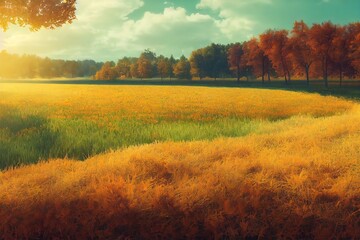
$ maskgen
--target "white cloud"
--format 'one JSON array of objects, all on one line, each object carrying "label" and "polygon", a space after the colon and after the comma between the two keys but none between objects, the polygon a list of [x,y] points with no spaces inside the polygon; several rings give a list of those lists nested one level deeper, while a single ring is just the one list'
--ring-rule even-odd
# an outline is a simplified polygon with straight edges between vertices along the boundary
[{"label": "white cloud", "polygon": [[238,39],[245,40],[243,36],[251,36],[253,31],[255,27],[258,23],[250,16],[246,14],[247,9],[254,7],[258,5],[267,5],[272,4],[273,0],[210,0],[201,0],[197,7],[199,9],[206,9],[208,8],[219,12],[220,19],[217,23],[222,32],[230,39],[236,41]]},{"label": "white cloud", "polygon": [[[3,34],[3,46],[8,52],[34,54],[41,56],[48,56],[53,58],[80,59],[92,58],[98,60],[115,60],[123,56],[138,56],[143,49],[149,48],[160,54],[179,56],[183,53],[188,56],[194,49],[213,43],[226,43],[245,40],[254,26],[254,22],[244,17],[232,16],[217,19],[207,14],[189,13],[183,8],[165,7],[162,13],[145,12],[142,18],[135,20],[128,18],[130,14],[144,5],[144,0],[78,0],[78,6],[77,19],[73,24],[64,26],[58,29],[50,30],[43,29],[37,32],[31,32],[27,29],[14,26],[7,32]],[[215,8],[220,8],[225,11],[226,9],[219,5],[220,2],[231,8],[232,0],[219,1],[211,0]],[[204,7],[207,0],[203,0],[200,4]]]},{"label": "white cloud", "polygon": [[7,32],[3,33],[3,48],[10,52],[17,53],[37,54],[41,56],[50,56],[54,58],[81,59],[88,58],[97,58],[103,60],[114,57],[111,48],[112,43],[106,40],[108,32],[116,31],[116,29],[120,29],[126,20],[127,22],[127,16],[135,10],[143,6],[144,2],[141,0],[78,0],[77,10],[77,19],[70,25],[66,25],[60,28],[54,30],[42,29],[37,32],[31,32],[26,28],[12,26]]},{"label": "white cloud", "polygon": [[[244,35],[250,35],[252,31],[255,24],[254,22],[244,17],[230,17],[220,20],[216,21],[217,25],[223,34],[230,40],[235,41],[244,40]],[[248,39],[248,37],[245,38]]]},{"label": "white cloud", "polygon": [[127,19],[128,14],[139,8],[143,6],[144,4],[143,0],[100,0],[102,1],[96,0],[80,0],[77,7],[79,10],[77,14],[77,18],[79,22],[91,24],[97,24],[95,25],[106,23],[111,23],[115,21],[123,20]]},{"label": "white cloud", "polygon": [[250,5],[263,4],[271,4],[273,0],[201,0],[197,7],[198,8],[200,9],[209,8],[213,10],[218,10],[220,11],[220,15],[224,17],[228,17],[231,15],[233,16],[239,13],[239,9],[241,12],[241,9],[245,7]]},{"label": "white cloud", "polygon": [[117,42],[119,49],[129,47],[137,51],[142,51],[145,46],[159,53],[166,54],[166,55],[173,54],[176,56],[180,56],[184,52],[188,54],[197,47],[201,47],[214,41],[219,41],[221,36],[220,32],[214,19],[208,15],[196,14],[188,14],[184,8],[176,8],[170,7],[164,9],[164,12],[158,14],[147,12],[144,15],[141,19],[137,21],[129,20],[125,22],[121,30],[121,35],[112,32],[114,39],[118,38]]}]

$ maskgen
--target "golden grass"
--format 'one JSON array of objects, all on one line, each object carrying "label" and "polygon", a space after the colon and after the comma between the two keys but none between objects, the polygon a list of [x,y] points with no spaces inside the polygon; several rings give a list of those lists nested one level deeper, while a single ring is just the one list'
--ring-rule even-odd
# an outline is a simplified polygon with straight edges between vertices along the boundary
[{"label": "golden grass", "polygon": [[[0,85],[0,106],[6,106],[33,114],[42,114],[54,118],[81,118],[90,119],[105,124],[117,119],[135,119],[154,122],[162,119],[171,121],[182,120],[201,121],[227,117],[270,119],[284,118],[295,115],[308,115],[321,116],[330,115],[350,109],[353,105],[351,102],[332,97],[325,97],[315,94],[309,94],[275,90],[214,88],[194,87],[179,87],[133,86],[96,86],[74,85],[28,84],[4,84]],[[0,117],[2,112],[0,108]]]},{"label": "golden grass", "polygon": [[[120,239],[128,237],[136,239],[211,239],[256,237],[266,239],[360,239],[360,109],[358,108],[338,116],[315,118],[308,116],[300,116],[268,125],[265,132],[241,138],[198,142],[178,143],[168,142],[134,147],[104,155],[100,155],[83,162],[67,160],[56,160],[0,173],[0,239],[52,238],[67,239]],[[200,95],[215,100],[210,88],[205,96],[197,90]],[[226,90],[239,100],[239,90]],[[317,96],[291,95],[309,99],[314,98],[328,99]],[[222,111],[215,106],[210,111]],[[269,102],[281,97],[274,95]],[[181,88],[177,92],[192,90]],[[254,98],[261,99],[259,92]],[[190,104],[198,104],[195,100]],[[261,103],[267,105],[268,100]]]}]

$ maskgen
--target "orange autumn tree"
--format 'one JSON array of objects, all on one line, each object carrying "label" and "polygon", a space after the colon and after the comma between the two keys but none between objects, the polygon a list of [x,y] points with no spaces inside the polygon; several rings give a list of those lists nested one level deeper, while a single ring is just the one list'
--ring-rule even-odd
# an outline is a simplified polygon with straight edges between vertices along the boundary
[{"label": "orange autumn tree", "polygon": [[101,69],[97,72],[95,76],[95,80],[113,80],[117,79],[118,76],[118,72],[114,62],[105,62]]},{"label": "orange autumn tree", "polygon": [[243,59],[247,66],[252,68],[253,74],[257,77],[261,76],[262,80],[263,84],[264,82],[266,72],[268,76],[268,80],[270,81],[270,74],[271,64],[269,58],[265,55],[264,51],[260,48],[259,43],[259,42],[256,38],[252,38],[252,39],[248,41],[243,44],[243,50],[244,52]]},{"label": "orange autumn tree", "polygon": [[175,76],[179,79],[185,79],[190,80],[191,78],[191,74],[190,70],[191,68],[189,60],[183,55],[179,58],[181,59],[174,65],[173,70]]},{"label": "orange autumn tree", "polygon": [[351,60],[352,60],[351,63],[352,65],[355,69],[358,75],[360,74],[360,33],[358,34],[357,34],[355,38],[351,43],[350,47],[350,51],[351,51],[349,55]]},{"label": "orange autumn tree", "polygon": [[350,33],[348,30],[347,26],[337,26],[336,29],[334,37],[332,41],[332,49],[330,53],[330,57],[333,63],[339,74],[340,84],[340,86],[342,86],[343,74],[345,70],[348,66],[351,66],[349,57],[351,38]]},{"label": "orange autumn tree", "polygon": [[346,71],[348,71],[346,74],[351,77],[358,76],[360,76],[360,22],[354,22],[356,23],[351,23],[346,26],[348,37],[348,65]]},{"label": "orange autumn tree", "polygon": [[228,61],[230,69],[230,70],[235,72],[237,77],[237,81],[239,84],[240,80],[240,75],[242,58],[244,54],[242,45],[240,44],[242,43],[237,43],[233,45],[228,49]]},{"label": "orange autumn tree", "polygon": [[157,60],[157,71],[163,81],[164,77],[168,77],[172,74],[170,74],[171,68],[170,62],[168,58],[166,58],[162,55],[160,55]]},{"label": "orange autumn tree", "polygon": [[8,29],[9,24],[14,24],[22,26],[29,26],[31,30],[37,30],[42,27],[49,28],[54,28],[59,27],[66,23],[71,23],[75,18],[76,5],[75,7],[76,0],[2,0],[0,3],[0,27],[4,30]]},{"label": "orange autumn tree", "polygon": [[260,48],[264,51],[265,55],[269,58],[273,66],[278,74],[285,77],[285,82],[288,83],[291,79],[291,71],[292,69],[289,56],[290,52],[288,35],[288,31],[284,30],[268,30],[260,36]]},{"label": "orange autumn tree", "polygon": [[323,79],[326,87],[328,87],[329,66],[331,59],[331,51],[334,49],[332,44],[334,39],[336,35],[336,26],[330,22],[326,22],[321,24],[314,24],[309,32],[310,36],[310,45],[314,54],[320,59],[322,71]]},{"label": "orange autumn tree", "polygon": [[291,37],[289,40],[290,52],[290,56],[295,68],[298,70],[305,72],[307,83],[309,86],[309,74],[310,68],[316,60],[316,56],[314,55],[309,42],[309,27],[302,21],[295,21],[293,29],[291,33]]},{"label": "orange autumn tree", "polygon": [[141,79],[146,78],[152,78],[154,74],[154,68],[156,61],[156,54],[148,49],[146,49],[140,56],[137,61],[137,69],[138,75]]}]

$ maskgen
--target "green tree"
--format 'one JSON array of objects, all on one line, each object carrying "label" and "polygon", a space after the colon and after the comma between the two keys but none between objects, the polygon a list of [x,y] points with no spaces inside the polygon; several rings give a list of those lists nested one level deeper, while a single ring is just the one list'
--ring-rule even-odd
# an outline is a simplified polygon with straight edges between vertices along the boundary
[{"label": "green tree", "polygon": [[44,58],[46,59],[42,59],[39,63],[39,73],[40,77],[47,78],[52,78],[56,77],[56,73],[53,62],[48,58]]},{"label": "green tree", "polygon": [[197,76],[201,79],[204,77],[211,77],[215,79],[219,77],[222,77],[229,74],[229,71],[227,55],[227,50],[226,46],[218,44],[212,44],[209,46],[193,51],[190,57],[191,73],[193,76]]},{"label": "green tree", "polygon": [[205,54],[204,59],[205,57],[205,63],[207,76],[211,77],[215,79],[220,78],[218,77],[223,77],[229,73],[229,69],[227,57],[227,51],[226,46],[218,44],[211,44],[210,46],[206,47],[204,52]]},{"label": "green tree", "polygon": [[200,79],[200,80],[206,76],[206,64],[205,60],[204,53],[203,54],[204,49],[197,49],[191,53],[190,60],[189,58],[191,70],[190,71],[192,76],[201,78]]},{"label": "green tree", "polygon": [[72,78],[78,76],[79,67],[79,63],[76,61],[66,61],[64,66],[65,70],[65,72],[64,72],[66,76],[67,77]]}]

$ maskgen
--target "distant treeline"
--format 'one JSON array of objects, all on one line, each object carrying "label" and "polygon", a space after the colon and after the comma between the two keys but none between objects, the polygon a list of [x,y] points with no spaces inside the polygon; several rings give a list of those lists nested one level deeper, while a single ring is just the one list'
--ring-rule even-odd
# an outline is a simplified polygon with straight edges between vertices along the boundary
[{"label": "distant treeline", "polygon": [[268,30],[256,38],[244,42],[225,45],[215,44],[193,51],[188,60],[184,55],[178,61],[172,56],[168,58],[161,55],[157,57],[155,53],[147,49],[137,58],[122,58],[116,63],[107,61],[96,74],[94,79],[101,80],[109,80],[125,78],[150,78],[154,77],[188,79],[196,78],[201,79],[208,77],[213,78],[237,78],[238,82],[241,78],[252,79],[259,78],[263,81],[269,81],[273,78],[284,78],[287,83],[294,78],[307,79],[308,83],[310,79],[324,79],[325,84],[328,85],[328,78],[340,79],[340,85],[344,77],[351,79],[360,77],[360,22],[354,23],[343,26],[325,22],[321,24],[313,24],[310,28],[303,21],[295,22],[292,31],[282,30]]},{"label": "distant treeline", "polygon": [[170,78],[184,79],[223,78],[252,79],[260,79],[264,82],[276,78],[284,78],[286,83],[295,78],[304,79],[309,83],[311,79],[324,79],[324,84],[328,85],[328,78],[339,79],[340,85],[344,78],[351,79],[360,78],[360,22],[352,23],[343,26],[327,22],[320,24],[314,24],[310,27],[303,22],[304,21],[294,22],[294,26],[291,31],[283,30],[268,30],[259,36],[244,42],[225,45],[219,44],[212,44],[206,47],[193,51],[188,59],[182,55],[179,60],[172,57],[158,56],[150,50],[146,50],[137,58],[124,57],[116,62],[99,63],[92,60],[76,61],[54,60],[28,55],[21,56],[0,52],[0,78],[21,78],[92,77],[97,80],[109,80],[139,78]]},{"label": "distant treeline", "polygon": [[10,54],[3,50],[0,54],[0,78],[8,78],[12,79],[21,78],[61,78],[90,77],[95,75],[98,70],[102,67],[103,63],[99,63],[92,60],[75,61],[63,60],[54,60],[47,58],[42,58],[32,55],[24,55],[20,56],[15,54]]}]

